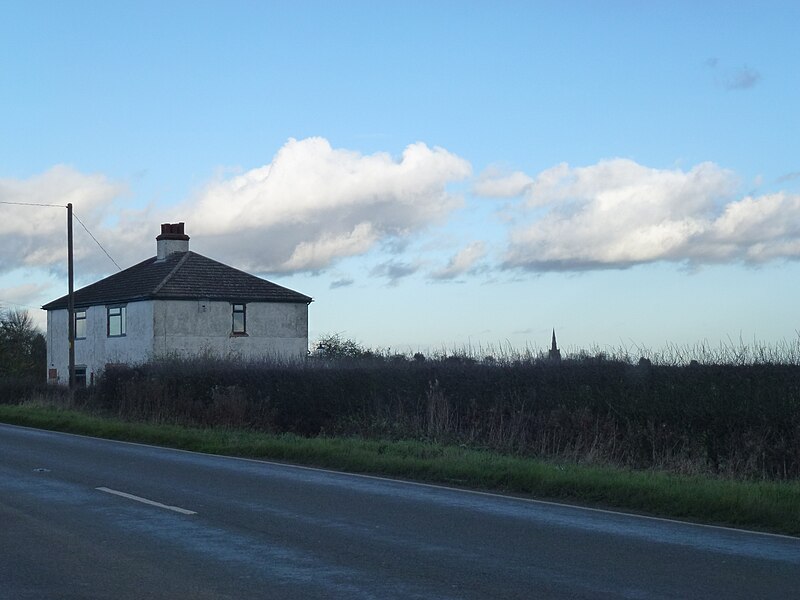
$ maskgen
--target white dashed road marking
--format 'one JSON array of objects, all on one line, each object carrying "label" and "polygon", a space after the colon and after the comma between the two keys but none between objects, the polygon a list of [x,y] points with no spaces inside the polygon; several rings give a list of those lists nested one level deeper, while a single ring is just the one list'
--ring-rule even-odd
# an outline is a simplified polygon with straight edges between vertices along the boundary
[{"label": "white dashed road marking", "polygon": [[187,515],[191,515],[198,514],[194,511],[188,510],[180,507],[167,505],[151,500],[120,491],[104,487],[97,487],[96,490],[108,493],[146,504],[153,506]]}]

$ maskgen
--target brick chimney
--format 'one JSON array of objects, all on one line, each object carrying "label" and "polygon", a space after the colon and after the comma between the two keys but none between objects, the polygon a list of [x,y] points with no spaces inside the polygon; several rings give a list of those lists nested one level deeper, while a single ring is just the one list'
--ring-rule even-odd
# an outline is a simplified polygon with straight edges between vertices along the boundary
[{"label": "brick chimney", "polygon": [[189,251],[189,236],[184,233],[184,222],[178,223],[167,223],[161,224],[161,234],[156,238],[157,242],[157,260],[160,261],[165,259],[170,255],[177,252],[182,253]]}]

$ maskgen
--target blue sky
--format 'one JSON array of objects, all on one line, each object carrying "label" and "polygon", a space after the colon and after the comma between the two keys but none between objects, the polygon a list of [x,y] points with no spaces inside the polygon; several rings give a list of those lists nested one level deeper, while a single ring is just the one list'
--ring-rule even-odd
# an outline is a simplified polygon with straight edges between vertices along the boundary
[{"label": "blue sky", "polygon": [[[184,220],[194,250],[312,296],[310,337],[337,332],[371,346],[413,350],[487,345],[545,346],[554,326],[565,348],[715,344],[736,340],[776,343],[797,338],[800,324],[796,307],[800,280],[799,38],[800,6],[794,2],[138,2],[5,2],[0,5],[0,202],[74,203],[76,213],[123,268],[154,254],[159,223]],[[37,307],[65,292],[64,212],[0,204],[0,306]],[[78,284],[88,283],[117,270],[79,226],[76,241]]]}]

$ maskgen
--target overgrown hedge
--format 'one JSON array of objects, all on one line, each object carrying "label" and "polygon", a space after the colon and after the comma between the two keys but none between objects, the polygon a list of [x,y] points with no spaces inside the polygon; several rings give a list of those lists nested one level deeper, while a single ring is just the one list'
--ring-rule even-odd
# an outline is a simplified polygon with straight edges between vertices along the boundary
[{"label": "overgrown hedge", "polygon": [[370,438],[423,439],[494,449],[516,454],[678,471],[712,473],[735,477],[794,478],[800,476],[800,366],[793,364],[701,365],[638,365],[593,356],[553,363],[543,360],[481,361],[463,357],[445,357],[433,360],[371,357],[356,359],[311,359],[302,363],[286,365],[209,360],[167,360],[138,366],[110,368],[78,403],[128,419],[201,426],[222,426],[307,435],[356,435]]},{"label": "overgrown hedge", "polygon": [[10,375],[0,370],[0,404],[19,404],[24,402],[65,403],[69,397],[66,388],[46,384],[44,377],[40,372],[37,377]]}]

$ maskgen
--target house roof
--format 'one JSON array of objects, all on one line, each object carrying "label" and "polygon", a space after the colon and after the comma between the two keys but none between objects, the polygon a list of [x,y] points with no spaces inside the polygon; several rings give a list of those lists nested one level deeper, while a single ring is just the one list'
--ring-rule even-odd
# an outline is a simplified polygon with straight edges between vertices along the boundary
[{"label": "house roof", "polygon": [[[191,251],[170,254],[165,260],[158,261],[153,257],[74,292],[74,302],[76,307],[154,299],[202,299],[244,302],[271,302],[310,303],[312,298],[221,263]],[[42,306],[46,310],[67,308],[68,296],[66,295]]]}]

